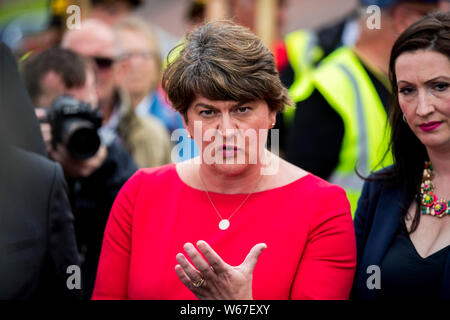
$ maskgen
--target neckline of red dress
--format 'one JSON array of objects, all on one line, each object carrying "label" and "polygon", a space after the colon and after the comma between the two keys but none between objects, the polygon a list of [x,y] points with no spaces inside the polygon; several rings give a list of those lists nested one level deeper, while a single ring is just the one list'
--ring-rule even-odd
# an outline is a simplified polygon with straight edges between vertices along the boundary
[{"label": "neckline of red dress", "polygon": [[[282,189],[290,187],[293,185],[298,184],[296,183],[301,182],[312,175],[313,174],[309,173],[304,176],[289,183],[282,186],[277,187],[265,190],[254,192],[253,195],[263,194],[263,193],[282,190]],[[198,192],[204,193],[206,191],[199,189],[195,188],[189,185],[181,179],[176,169],[176,162],[171,165],[173,172],[176,177],[184,186],[193,191]],[[207,191],[212,195],[228,197],[226,196],[241,196],[249,194],[247,193],[235,193],[237,194],[220,193],[211,191]]]}]

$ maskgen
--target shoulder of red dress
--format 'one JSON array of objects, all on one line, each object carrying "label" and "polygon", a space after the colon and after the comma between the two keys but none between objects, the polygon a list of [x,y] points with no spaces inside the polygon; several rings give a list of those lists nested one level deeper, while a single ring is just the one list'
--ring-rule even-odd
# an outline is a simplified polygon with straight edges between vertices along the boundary
[{"label": "shoulder of red dress", "polygon": [[149,168],[144,168],[140,169],[135,173],[135,177],[139,179],[142,183],[146,184],[146,182],[150,182],[154,185],[160,182],[167,182],[177,180],[178,176],[176,169],[176,163],[172,163],[168,164],[162,166]]},{"label": "shoulder of red dress", "polygon": [[308,177],[310,178],[308,181],[308,182],[311,186],[312,187],[318,188],[324,191],[327,190],[334,191],[332,190],[341,189],[343,190],[344,189],[339,186],[331,183],[330,182],[311,173],[310,173],[304,178]]},{"label": "shoulder of red dress", "polygon": [[175,163],[172,163],[168,164],[156,167],[146,168],[139,169],[137,173],[141,175],[147,176],[152,175],[160,175],[171,174],[176,173],[176,165]]},{"label": "shoulder of red dress", "polygon": [[301,188],[303,193],[305,193],[315,198],[325,199],[336,198],[345,198],[345,190],[340,186],[331,183],[313,174],[309,173],[308,175],[300,179],[304,182],[297,184],[299,188]]}]

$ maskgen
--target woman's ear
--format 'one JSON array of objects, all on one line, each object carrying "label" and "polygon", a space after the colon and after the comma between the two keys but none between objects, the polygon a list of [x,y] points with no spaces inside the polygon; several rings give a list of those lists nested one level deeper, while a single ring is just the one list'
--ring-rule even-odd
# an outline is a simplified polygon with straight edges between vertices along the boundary
[{"label": "woman's ear", "polygon": [[271,129],[275,126],[276,120],[277,111],[271,110],[269,112],[270,125],[270,129]]},{"label": "woman's ear", "polygon": [[185,129],[186,131],[186,135],[187,133],[188,138],[192,138],[192,135],[190,131],[189,132],[188,124],[188,120],[187,111],[181,114],[184,130]]}]

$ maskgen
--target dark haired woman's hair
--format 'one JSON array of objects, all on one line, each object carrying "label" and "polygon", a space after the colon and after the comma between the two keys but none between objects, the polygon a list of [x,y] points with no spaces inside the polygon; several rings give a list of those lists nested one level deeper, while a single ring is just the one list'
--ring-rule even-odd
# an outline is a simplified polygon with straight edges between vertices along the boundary
[{"label": "dark haired woman's hair", "polygon": [[[398,57],[403,53],[421,50],[434,51],[442,54],[450,59],[450,12],[437,12],[428,15],[420,19],[405,30],[398,38],[392,48],[389,65],[389,76],[392,87],[393,94],[391,104],[389,110],[389,120],[391,127],[391,140],[389,150],[393,153],[394,165],[388,170],[384,170],[376,173],[373,178],[386,180],[395,187],[404,189],[409,196],[419,195],[424,163],[429,158],[425,147],[411,130],[408,125],[403,119],[403,115],[398,102],[398,92],[397,79],[395,69],[395,64]],[[410,232],[414,232],[419,224],[420,216],[420,200],[418,196],[415,198],[418,203],[416,212],[412,222]],[[404,207],[403,218],[405,218],[407,213],[407,207]]]},{"label": "dark haired woman's hair", "polygon": [[[197,28],[187,35],[185,41],[169,53],[167,66],[162,77],[162,85],[175,109],[185,116],[188,108],[198,93],[211,100],[222,100],[246,102],[256,100],[265,100],[272,111],[283,110],[285,105],[292,106],[293,104],[287,90],[281,83],[273,55],[256,35],[247,28],[240,26],[228,21],[218,21],[204,24]],[[180,55],[169,61],[178,51]]]}]

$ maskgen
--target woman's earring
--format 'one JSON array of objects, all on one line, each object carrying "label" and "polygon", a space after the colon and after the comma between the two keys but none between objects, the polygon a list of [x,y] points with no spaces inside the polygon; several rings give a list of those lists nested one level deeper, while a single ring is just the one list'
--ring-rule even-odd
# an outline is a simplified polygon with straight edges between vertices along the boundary
[{"label": "woman's earring", "polygon": [[402,118],[405,123],[407,123],[407,121],[405,116],[403,113]]},{"label": "woman's earring", "polygon": [[190,140],[192,137],[188,132],[187,136]]},{"label": "woman's earring", "polygon": [[272,128],[275,126],[275,122],[273,123],[272,124]]}]

